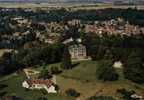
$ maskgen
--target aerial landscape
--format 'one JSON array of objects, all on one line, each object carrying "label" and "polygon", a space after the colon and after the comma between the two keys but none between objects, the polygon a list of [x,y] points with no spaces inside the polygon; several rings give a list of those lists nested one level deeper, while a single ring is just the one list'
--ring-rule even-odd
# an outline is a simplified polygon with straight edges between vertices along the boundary
[{"label": "aerial landscape", "polygon": [[144,0],[0,0],[0,100],[144,100]]}]

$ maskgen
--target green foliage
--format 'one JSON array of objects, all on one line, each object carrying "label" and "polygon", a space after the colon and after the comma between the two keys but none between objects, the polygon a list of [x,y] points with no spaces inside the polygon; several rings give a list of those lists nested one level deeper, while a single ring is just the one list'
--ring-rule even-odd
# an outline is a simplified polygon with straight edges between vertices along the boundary
[{"label": "green foliage", "polygon": [[[83,41],[87,48],[88,54],[88,55],[92,57],[93,60],[101,60],[106,58],[107,56],[107,58],[112,59],[116,61],[121,60],[121,61],[125,61],[130,53],[130,52],[136,48],[137,49],[141,49],[143,52],[143,48],[140,48],[144,46],[144,36],[142,35],[130,36],[132,37],[125,36],[113,35],[107,36],[109,35],[104,35],[101,37],[95,34],[88,34],[86,35],[85,35],[83,39],[84,39]],[[143,60],[144,58],[143,54],[142,53],[141,56],[143,56]],[[105,55],[106,57],[104,57]]]},{"label": "green foliage", "polygon": [[68,91],[67,89],[65,93],[67,94],[67,96],[79,97],[80,96],[80,92],[79,94],[76,90],[72,89],[68,89]]},{"label": "green foliage", "polygon": [[63,54],[61,65],[62,68],[65,69],[71,69],[72,65],[71,60],[71,56],[69,52],[68,47],[65,47]]},{"label": "green foliage", "polygon": [[51,63],[60,62],[61,60],[62,55],[61,53],[63,50],[63,45],[58,43],[59,44],[55,44],[46,46],[34,47],[29,49],[19,50],[18,53],[14,53],[13,55],[13,59],[14,59],[20,63],[21,63],[26,66],[30,66],[43,64],[47,64]]},{"label": "green foliage", "polygon": [[108,81],[114,81],[118,80],[118,75],[113,67],[113,62],[110,60],[103,60],[105,61],[101,61],[96,71],[96,75],[99,80]]},{"label": "green foliage", "polygon": [[57,85],[53,85],[55,86],[55,90],[58,91],[60,90],[60,87]]},{"label": "green foliage", "polygon": [[58,74],[62,72],[59,67],[54,66],[50,68],[51,73],[54,74]]},{"label": "green foliage", "polygon": [[43,69],[40,73],[39,76],[40,80],[41,78],[44,79],[48,79],[52,77],[52,76],[48,70],[47,69]]},{"label": "green foliage", "polygon": [[132,51],[130,55],[129,55],[127,60],[126,61],[124,65],[124,72],[125,78],[126,78],[133,81],[133,82],[140,83],[144,83],[144,76],[143,71],[144,73],[144,67],[142,59],[141,54],[137,49],[136,51]]},{"label": "green foliage", "polygon": [[106,60],[110,60],[108,59],[113,60],[113,55],[110,50],[107,50],[104,56],[105,61]]},{"label": "green foliage", "polygon": [[2,90],[7,87],[9,87],[5,84],[0,84],[0,90]]},{"label": "green foliage", "polygon": [[0,93],[0,97],[2,97],[6,95],[8,93],[5,91],[1,92]]},{"label": "green foliage", "polygon": [[19,63],[19,62],[14,59],[12,59],[12,54],[10,53],[4,53],[4,54],[0,59],[0,75],[2,75],[9,74],[21,68],[20,67],[20,66],[23,67],[23,65]]},{"label": "green foliage", "polygon": [[118,89],[117,92],[118,94],[119,92],[122,96],[123,100],[136,100],[132,98],[131,99],[131,95],[132,95],[136,92],[134,91],[129,91],[125,89]]},{"label": "green foliage", "polygon": [[[63,45],[59,43],[51,45],[30,48],[31,49],[21,49],[16,52],[8,53],[6,53],[1,57],[0,62],[0,72],[1,72],[0,74],[7,74],[17,70],[18,69],[22,69],[26,67],[38,65],[53,63],[60,62],[62,57],[63,47]],[[54,72],[54,70],[56,71],[57,69],[53,69]]]},{"label": "green foliage", "polygon": [[43,95],[47,95],[47,91],[44,89],[41,90],[41,91]]},{"label": "green foliage", "polygon": [[104,55],[105,55],[105,51],[106,51],[105,47],[101,46],[99,46],[98,51],[96,55],[96,60],[100,60],[103,59]]}]

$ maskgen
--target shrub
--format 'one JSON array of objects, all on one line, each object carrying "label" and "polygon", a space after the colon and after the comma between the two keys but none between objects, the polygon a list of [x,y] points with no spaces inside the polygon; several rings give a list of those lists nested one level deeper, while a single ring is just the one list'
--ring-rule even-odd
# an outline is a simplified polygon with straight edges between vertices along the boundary
[{"label": "shrub", "polygon": [[121,94],[123,99],[126,100],[136,100],[132,98],[131,99],[131,95],[132,95],[136,92],[132,90],[130,91],[129,91],[125,89],[119,89],[118,88],[117,93],[120,93]]},{"label": "shrub", "polygon": [[52,76],[48,70],[47,69],[43,69],[40,73],[38,77],[44,79],[50,79]]},{"label": "shrub", "polygon": [[54,66],[53,68],[52,66],[50,70],[52,74],[57,74],[61,73],[61,70],[57,67]]},{"label": "shrub", "polygon": [[44,89],[41,90],[41,91],[43,95],[46,95],[47,93],[48,92]]},{"label": "shrub", "polygon": [[66,90],[67,97],[68,96],[79,97],[80,95],[80,93],[73,89],[70,89]]},{"label": "shrub", "polygon": [[58,91],[59,91],[60,87],[57,85],[53,85],[55,86],[55,90]]}]

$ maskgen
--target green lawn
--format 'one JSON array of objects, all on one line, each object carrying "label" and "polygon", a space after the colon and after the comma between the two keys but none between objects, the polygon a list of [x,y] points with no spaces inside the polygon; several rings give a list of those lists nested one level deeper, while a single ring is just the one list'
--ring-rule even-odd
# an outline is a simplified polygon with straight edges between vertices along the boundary
[{"label": "green lawn", "polygon": [[71,70],[64,71],[61,75],[61,76],[65,77],[69,77],[75,79],[81,80],[94,81],[96,80],[96,74],[97,62],[95,61],[83,61],[81,62]]},{"label": "green lawn", "polygon": [[[96,61],[81,61],[80,64],[79,64],[73,68],[69,70],[65,70],[59,75],[57,75],[57,82],[58,84],[61,88],[62,93],[66,93],[64,92],[69,88],[73,88],[77,90],[77,91],[81,93],[81,98],[82,100],[88,97],[96,94],[100,91],[102,90],[103,91],[99,94],[102,95],[110,95],[116,97],[114,98],[118,98],[115,100],[120,100],[118,94],[116,94],[116,90],[121,88],[125,88],[130,90],[134,90],[139,94],[144,96],[144,85],[139,85],[125,79],[123,75],[122,69],[116,69],[118,74],[120,76],[118,81],[110,82],[106,82],[98,81],[96,78],[96,69],[98,65],[98,62]],[[52,66],[61,66],[58,64],[51,64],[53,65],[49,65],[49,67]]]},{"label": "green lawn", "polygon": [[[73,78],[83,80],[88,80],[92,81],[96,80],[96,74],[97,62],[95,61],[82,61],[78,62],[73,62],[73,64],[78,64],[71,69],[69,70],[63,70],[63,71],[60,75],[60,76]],[[50,68],[55,66],[60,68],[61,70],[60,65],[60,63],[55,63],[57,64],[51,64],[49,65],[36,68],[35,69],[35,70],[39,70],[39,71],[43,69],[44,67],[49,70],[50,70]]]}]

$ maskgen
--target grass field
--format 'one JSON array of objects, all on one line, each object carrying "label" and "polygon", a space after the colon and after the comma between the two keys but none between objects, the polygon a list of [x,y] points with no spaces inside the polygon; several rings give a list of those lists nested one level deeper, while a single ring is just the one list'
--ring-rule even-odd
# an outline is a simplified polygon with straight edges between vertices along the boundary
[{"label": "grass field", "polygon": [[[112,96],[116,98],[116,100],[121,100],[119,94],[116,93],[117,88],[118,89],[125,88],[129,90],[133,90],[137,92],[140,95],[144,96],[144,85],[139,85],[131,82],[123,78],[122,69],[117,69],[118,74],[119,72],[120,77],[118,81],[112,82],[106,82],[98,81],[96,78],[96,69],[98,65],[99,64],[95,61],[81,61],[79,64],[70,70],[65,70],[60,74],[56,76],[57,82],[60,88],[60,92],[58,95],[54,95],[50,94],[45,96],[47,96],[49,100],[74,100],[74,98],[65,96],[65,91],[70,88],[72,88],[76,90],[81,93],[80,98],[80,100],[84,100],[89,97],[95,95],[108,95]],[[21,97],[25,98],[25,100],[37,100],[35,99],[43,95],[41,91],[26,91],[21,85],[22,81],[26,78],[22,75],[18,75],[20,76],[13,76],[11,77],[5,81],[0,82],[2,84],[7,84],[8,86],[2,91],[6,91],[8,95],[9,94],[14,93]],[[59,62],[58,64],[53,64],[46,66],[44,66],[48,69],[51,67],[56,66],[60,66]],[[34,69],[38,70],[40,70],[43,68],[41,67],[37,68]]]},{"label": "grass field", "polygon": [[[9,8],[31,8],[33,9],[38,8],[42,8],[48,10],[50,8],[57,8],[55,9],[64,8],[62,7],[67,8],[71,8],[73,10],[86,10],[84,9],[88,10],[95,9],[99,9],[114,8],[119,8],[124,9],[131,8],[135,8],[135,6],[129,6],[125,5],[121,6],[116,6],[110,3],[24,3],[20,2],[22,3],[0,3],[0,7]],[[139,6],[141,5],[137,6],[137,9],[144,9],[144,6]]]},{"label": "grass field", "polygon": [[[125,88],[129,90],[133,90],[137,92],[140,95],[144,96],[144,85],[139,85],[131,82],[125,79],[124,79],[122,71],[122,69],[117,69],[117,73],[118,72],[120,77],[118,81],[112,82],[106,82],[98,81],[96,78],[96,69],[98,65],[99,64],[95,61],[82,61],[82,62],[71,70],[64,71],[59,75],[57,75],[57,84],[60,86],[62,94],[64,94],[67,89],[71,88],[75,89],[79,92],[81,93],[81,97],[80,95],[81,100],[83,100],[90,96],[97,95],[108,95],[113,96],[117,99],[115,100],[121,100],[119,95],[116,92],[117,89]],[[52,64],[54,65],[49,65],[52,66],[59,66],[59,64]]]},{"label": "grass field", "polygon": [[103,7],[101,6],[106,7],[107,7],[112,4],[97,3],[24,3],[20,2],[22,3],[0,3],[0,7],[9,8],[38,8],[36,7],[44,8],[42,7],[46,8],[53,7],[55,8],[60,7],[71,7],[74,8],[72,7],[76,8],[80,7],[80,8],[95,7]]}]

